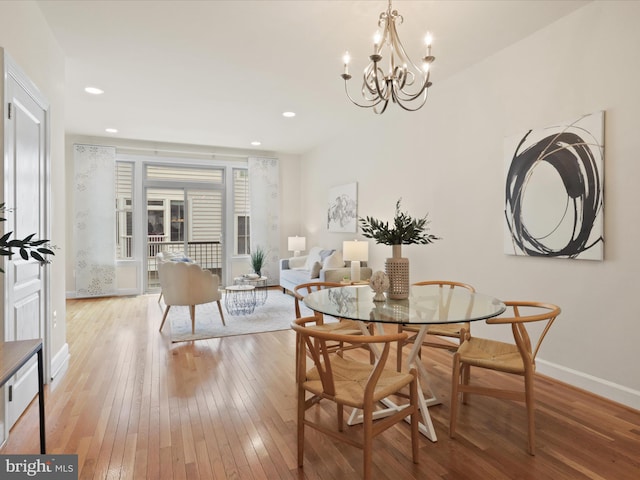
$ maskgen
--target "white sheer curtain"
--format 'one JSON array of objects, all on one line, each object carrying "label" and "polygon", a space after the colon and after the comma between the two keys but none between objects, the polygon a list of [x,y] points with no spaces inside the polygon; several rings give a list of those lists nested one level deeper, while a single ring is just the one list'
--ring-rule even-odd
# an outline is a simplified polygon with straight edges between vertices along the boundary
[{"label": "white sheer curtain", "polygon": [[266,253],[266,264],[261,273],[268,277],[271,285],[278,277],[279,247],[279,163],[277,159],[267,158],[257,158],[249,157],[248,162],[251,213],[250,211],[251,226],[250,224],[251,246],[252,250],[260,246]]},{"label": "white sheer curtain", "polygon": [[75,214],[74,221],[75,243],[75,264],[76,296],[81,297],[106,296],[115,293],[115,161],[116,151],[114,147],[75,144],[74,149],[75,175],[74,187],[75,191]]}]

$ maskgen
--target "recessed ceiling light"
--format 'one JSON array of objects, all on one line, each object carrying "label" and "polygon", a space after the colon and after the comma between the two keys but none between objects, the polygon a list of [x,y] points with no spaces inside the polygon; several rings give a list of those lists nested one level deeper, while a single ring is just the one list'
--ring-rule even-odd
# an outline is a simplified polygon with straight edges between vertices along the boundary
[{"label": "recessed ceiling light", "polygon": [[105,131],[109,133],[117,133],[118,131],[117,129],[113,128],[106,128]]},{"label": "recessed ceiling light", "polygon": [[288,112],[283,112],[282,116],[289,118],[294,117],[297,115],[293,112],[287,111]]},{"label": "recessed ceiling light", "polygon": [[253,141],[252,140],[251,145],[256,146],[260,146],[261,144],[261,142],[259,141]]},{"label": "recessed ceiling light", "polygon": [[95,95],[100,95],[104,93],[105,92],[101,89],[96,87],[86,87],[85,90],[87,93]]}]

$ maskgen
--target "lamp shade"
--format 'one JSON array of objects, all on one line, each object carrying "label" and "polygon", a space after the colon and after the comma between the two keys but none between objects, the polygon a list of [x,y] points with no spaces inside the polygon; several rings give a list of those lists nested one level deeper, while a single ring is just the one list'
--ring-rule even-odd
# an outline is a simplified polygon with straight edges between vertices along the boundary
[{"label": "lamp shade", "polygon": [[294,236],[292,237],[288,237],[288,251],[296,251],[298,252],[306,249],[306,237]]},{"label": "lamp shade", "polygon": [[343,241],[343,257],[345,261],[351,261],[351,282],[360,282],[360,261],[368,261],[368,243],[364,241]]},{"label": "lamp shade", "polygon": [[343,257],[345,261],[368,261],[368,242],[364,241],[359,241],[356,240],[352,241],[343,241]]}]

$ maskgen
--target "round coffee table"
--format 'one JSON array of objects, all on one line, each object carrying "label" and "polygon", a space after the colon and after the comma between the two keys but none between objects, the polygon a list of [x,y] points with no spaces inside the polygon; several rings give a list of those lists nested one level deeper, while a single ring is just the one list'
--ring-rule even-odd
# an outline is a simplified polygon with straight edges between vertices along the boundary
[{"label": "round coffee table", "polygon": [[233,285],[225,288],[225,306],[229,314],[234,315],[243,315],[252,313],[255,309],[256,303],[255,286],[251,285]]},{"label": "round coffee table", "polygon": [[268,293],[267,283],[268,279],[266,276],[262,276],[255,278],[250,277],[246,276],[234,277],[234,285],[253,285],[255,288],[256,305],[264,305],[267,299]]}]

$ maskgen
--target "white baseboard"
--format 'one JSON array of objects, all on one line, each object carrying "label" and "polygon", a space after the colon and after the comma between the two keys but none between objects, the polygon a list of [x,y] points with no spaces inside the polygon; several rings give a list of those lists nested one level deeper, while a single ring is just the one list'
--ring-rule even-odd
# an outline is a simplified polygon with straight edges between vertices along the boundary
[{"label": "white baseboard", "polygon": [[51,362],[51,380],[54,380],[63,375],[66,371],[68,367],[70,357],[68,343],[65,343],[61,349],[52,357]]},{"label": "white baseboard", "polygon": [[573,386],[637,410],[640,410],[640,391],[599,378],[588,374],[539,359],[536,359],[537,372],[553,378]]}]

